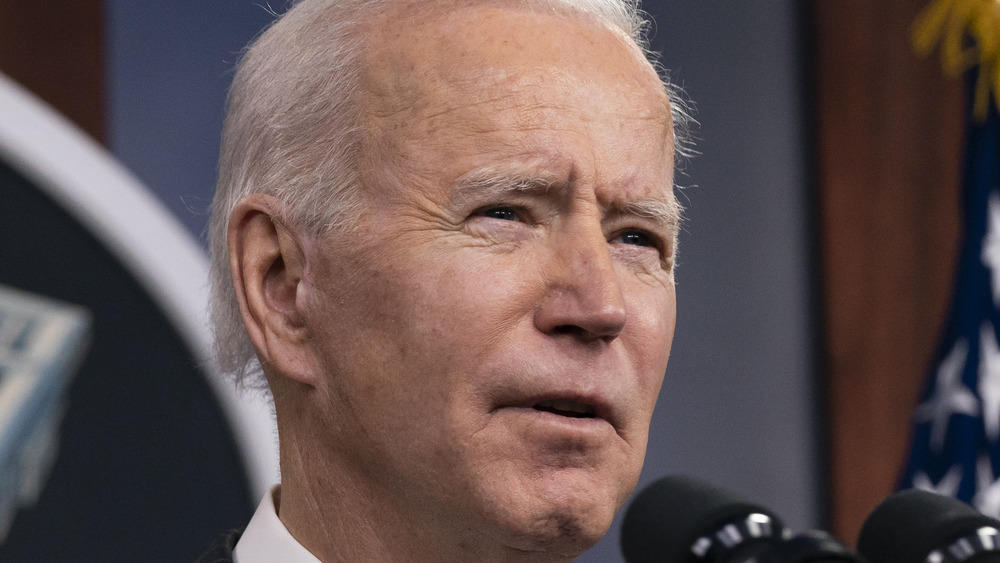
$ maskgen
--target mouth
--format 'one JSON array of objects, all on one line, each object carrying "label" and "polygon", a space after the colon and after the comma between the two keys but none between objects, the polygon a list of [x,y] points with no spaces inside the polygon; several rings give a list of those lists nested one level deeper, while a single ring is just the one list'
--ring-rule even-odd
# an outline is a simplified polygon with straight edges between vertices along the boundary
[{"label": "mouth", "polygon": [[538,411],[546,412],[570,418],[596,418],[596,410],[593,406],[569,399],[552,399],[536,403],[533,408]]}]

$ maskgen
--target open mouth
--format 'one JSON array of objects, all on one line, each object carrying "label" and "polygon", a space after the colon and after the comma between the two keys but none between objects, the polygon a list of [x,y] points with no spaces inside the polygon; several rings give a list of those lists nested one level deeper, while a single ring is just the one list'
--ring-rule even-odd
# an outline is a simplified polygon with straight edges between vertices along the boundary
[{"label": "open mouth", "polygon": [[576,418],[594,418],[596,415],[593,407],[573,400],[565,399],[554,399],[538,402],[533,408],[540,411],[547,412],[567,417]]}]

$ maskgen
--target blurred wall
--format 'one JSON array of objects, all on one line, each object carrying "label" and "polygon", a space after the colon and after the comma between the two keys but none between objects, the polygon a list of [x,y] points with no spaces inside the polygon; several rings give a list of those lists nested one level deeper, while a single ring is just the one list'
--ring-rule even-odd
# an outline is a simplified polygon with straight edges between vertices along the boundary
[{"label": "blurred wall", "polygon": [[104,143],[106,137],[105,39],[103,34],[104,8],[101,0],[63,0],[56,2],[0,2],[0,71],[58,110],[94,138]]},{"label": "blurred wall", "polygon": [[777,1],[663,0],[644,4],[657,20],[653,43],[663,53],[662,61],[697,106],[699,156],[690,162],[679,179],[688,208],[679,261],[677,334],[653,429],[644,480],[662,473],[687,472],[735,489],[772,507],[797,529],[818,524],[822,475],[818,459],[824,443],[816,407],[810,284],[810,190],[806,170],[806,142],[801,61],[799,3]]},{"label": "blurred wall", "polygon": [[953,293],[963,229],[963,191],[961,183],[966,122],[963,80],[942,71],[939,54],[922,58],[914,52],[911,35],[919,13],[935,4],[926,0],[896,0],[892,2],[814,2],[810,37],[813,53],[817,196],[821,237],[822,327],[825,343],[822,358],[830,425],[829,470],[831,532],[849,540],[855,538],[867,514],[898,486],[913,431],[913,413],[933,367]]},{"label": "blurred wall", "polygon": [[[177,0],[169,2],[138,2],[127,0],[105,0],[105,30],[107,46],[108,104],[108,146],[121,161],[144,181],[195,235],[200,237],[206,224],[214,187],[220,133],[224,115],[224,101],[234,66],[244,45],[273,19],[264,2],[256,0]],[[275,8],[280,10],[283,2],[275,2]]]}]

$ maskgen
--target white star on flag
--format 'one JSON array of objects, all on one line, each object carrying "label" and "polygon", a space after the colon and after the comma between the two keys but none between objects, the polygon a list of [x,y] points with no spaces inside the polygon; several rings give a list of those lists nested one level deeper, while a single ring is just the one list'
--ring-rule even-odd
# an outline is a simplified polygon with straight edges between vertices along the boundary
[{"label": "white star on flag", "polygon": [[962,384],[961,377],[968,354],[968,342],[964,339],[958,339],[951,351],[941,364],[937,372],[934,394],[925,402],[917,407],[916,417],[919,422],[931,421],[931,446],[934,451],[940,452],[943,447],[951,414],[964,414],[975,417],[978,413],[978,401],[972,391]]},{"label": "white star on flag", "polygon": [[991,441],[996,442],[1000,436],[1000,349],[991,323],[987,321],[981,326],[980,335],[980,357],[978,390],[982,401],[983,418],[986,436]]},{"label": "white star on flag", "polygon": [[976,463],[976,487],[977,491],[972,501],[973,506],[978,510],[984,514],[995,518],[1000,516],[1000,481],[996,480],[989,457],[985,454],[981,454]]},{"label": "white star on flag", "polygon": [[981,261],[989,270],[994,304],[1000,308],[1000,196],[994,191],[990,191],[988,198],[988,231],[982,242]]},{"label": "white star on flag", "polygon": [[945,474],[936,485],[925,472],[921,471],[917,472],[913,478],[913,484],[914,488],[947,496],[956,496],[962,479],[962,467],[959,465],[955,465]]}]

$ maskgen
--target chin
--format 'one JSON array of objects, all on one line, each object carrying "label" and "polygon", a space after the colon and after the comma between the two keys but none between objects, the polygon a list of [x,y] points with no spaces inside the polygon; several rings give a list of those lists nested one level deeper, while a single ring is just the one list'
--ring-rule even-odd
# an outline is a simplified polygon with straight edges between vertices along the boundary
[{"label": "chin", "polygon": [[532,492],[528,492],[506,509],[501,509],[497,515],[502,543],[518,551],[545,553],[566,557],[572,559],[596,544],[608,530],[617,511],[627,494],[622,498],[601,486],[587,487],[550,484]]},{"label": "chin", "polygon": [[593,546],[604,536],[612,522],[613,513],[608,517],[596,517],[592,514],[571,514],[563,512],[559,512],[551,514],[539,522],[531,541],[530,548],[550,553],[569,556],[574,558]]}]

